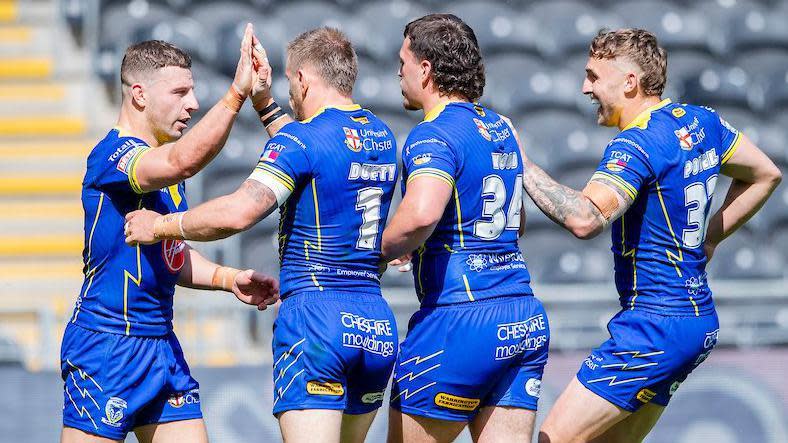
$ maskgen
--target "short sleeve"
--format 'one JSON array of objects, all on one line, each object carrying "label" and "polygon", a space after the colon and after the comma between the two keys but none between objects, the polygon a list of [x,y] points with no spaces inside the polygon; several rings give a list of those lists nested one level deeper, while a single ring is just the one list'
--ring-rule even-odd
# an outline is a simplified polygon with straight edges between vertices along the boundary
[{"label": "short sleeve", "polygon": [[648,154],[637,142],[625,137],[618,137],[610,142],[605,150],[604,155],[591,179],[602,179],[613,184],[618,187],[634,200],[637,196],[642,186],[649,184],[654,176],[649,160]]},{"label": "short sleeve", "polygon": [[424,175],[439,179],[454,187],[458,161],[454,152],[447,143],[432,131],[421,130],[417,128],[407,139],[402,156],[405,183],[409,182],[415,178]]},{"label": "short sleeve", "polygon": [[98,189],[111,190],[121,189],[125,190],[129,189],[138,194],[144,193],[139,184],[136,173],[136,170],[139,160],[152,148],[141,140],[137,139],[121,139],[122,143],[105,159],[101,159],[101,170],[97,177],[95,184]]},{"label": "short sleeve", "polygon": [[258,163],[250,178],[264,183],[268,183],[273,180],[286,188],[289,192],[293,192],[300,183],[310,179],[312,170],[306,146],[300,138],[289,132],[281,131],[266,143]]},{"label": "short sleeve", "polygon": [[715,118],[718,119],[719,124],[720,142],[720,151],[718,154],[721,159],[721,164],[724,164],[732,157],[739,145],[741,140],[742,134],[719,115],[715,113]]}]

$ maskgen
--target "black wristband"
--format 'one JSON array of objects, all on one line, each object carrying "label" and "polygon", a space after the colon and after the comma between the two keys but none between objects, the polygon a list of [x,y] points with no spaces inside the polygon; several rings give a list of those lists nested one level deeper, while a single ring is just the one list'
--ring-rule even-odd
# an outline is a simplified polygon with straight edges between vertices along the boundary
[{"label": "black wristband", "polygon": [[262,121],[264,127],[267,127],[279,118],[286,115],[286,111],[285,113],[280,107],[276,112],[267,118],[263,120]]},{"label": "black wristband", "polygon": [[257,111],[258,114],[260,118],[262,118],[266,115],[272,112],[276,109],[281,107],[274,101],[273,101],[270,105],[261,110]]}]

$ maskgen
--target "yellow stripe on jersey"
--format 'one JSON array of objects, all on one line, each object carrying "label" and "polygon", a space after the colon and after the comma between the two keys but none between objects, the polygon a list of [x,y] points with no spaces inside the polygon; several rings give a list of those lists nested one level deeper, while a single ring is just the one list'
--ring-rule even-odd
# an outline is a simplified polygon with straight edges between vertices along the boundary
[{"label": "yellow stripe on jersey", "polygon": [[742,137],[741,131],[736,136],[732,144],[724,153],[721,160],[721,164],[724,165],[734,154],[738,148],[740,144]]},{"label": "yellow stripe on jersey", "polygon": [[435,168],[421,168],[413,172],[409,175],[406,183],[410,183],[414,179],[419,176],[428,176],[436,178],[441,180],[453,187],[455,183],[454,178],[448,173],[442,170]]},{"label": "yellow stripe on jersey", "polygon": [[422,282],[421,272],[423,265],[423,257],[426,247],[423,243],[416,251],[419,258],[419,262],[417,272],[417,280],[419,288],[419,295],[425,295]]},{"label": "yellow stripe on jersey", "polygon": [[144,192],[140,186],[136,171],[139,161],[142,157],[153,148],[147,147],[142,149],[137,153],[133,156],[129,163],[128,170],[128,177],[130,185],[133,191],[138,194],[142,194]]},{"label": "yellow stripe on jersey", "polygon": [[326,106],[322,107],[315,112],[312,116],[302,121],[301,123],[308,123],[310,122],[328,109],[332,108],[337,109],[343,111],[351,111],[358,110],[362,109],[360,105],[355,103],[348,105]]},{"label": "yellow stripe on jersey", "polygon": [[624,128],[622,132],[632,128],[637,127],[641,129],[647,129],[649,121],[650,121],[652,112],[657,110],[671,103],[671,99],[664,99],[659,103],[646,109],[637,116]]},{"label": "yellow stripe on jersey", "polygon": [[458,228],[460,247],[464,249],[464,239],[462,221],[462,213],[458,191],[458,190],[455,184],[454,189],[454,197],[456,209],[457,217],[457,230]]},{"label": "yellow stripe on jersey", "polygon": [[431,109],[425,116],[422,122],[430,122],[435,120],[445,109],[448,104],[452,103],[452,101],[446,101],[441,103],[440,103]]},{"label": "yellow stripe on jersey", "polygon": [[[131,325],[128,319],[128,284],[130,279],[133,282],[139,287],[141,286],[142,278],[142,274],[140,254],[140,245],[137,243],[136,248],[137,274],[136,278],[124,268],[124,282],[123,305],[123,314],[126,325],[125,331],[125,335],[129,335]],[[142,201],[141,199],[138,205],[138,209],[142,209]]]},{"label": "yellow stripe on jersey", "polygon": [[293,192],[295,188],[293,179],[288,176],[284,173],[274,168],[267,165],[260,165],[256,167],[263,173],[280,183],[291,192]]},{"label": "yellow stripe on jersey", "polygon": [[475,301],[470,288],[469,286],[469,282],[467,277],[464,273],[462,276],[466,291],[466,293],[470,301]]},{"label": "yellow stripe on jersey", "polygon": [[661,190],[661,188],[657,180],[656,185],[657,193],[666,222],[674,243],[677,249],[678,255],[674,254],[670,251],[666,249],[666,254],[669,261],[673,264],[679,278],[682,277],[682,273],[678,265],[677,260],[683,263],[683,252],[672,226],[663,196]]},{"label": "yellow stripe on jersey", "polygon": [[309,249],[311,248],[315,249],[320,252],[322,252],[321,225],[320,226],[319,208],[317,192],[316,187],[316,182],[314,177],[311,182],[313,194],[313,198],[315,215],[315,219],[317,238],[317,243],[316,248],[312,243],[307,240],[304,240],[305,259],[310,261],[309,254]]},{"label": "yellow stripe on jersey", "polygon": [[617,176],[601,171],[596,171],[591,178],[592,180],[596,178],[607,179],[607,182],[610,182],[618,187],[624,191],[628,196],[634,200],[637,197],[638,193],[637,189],[623,179]]}]

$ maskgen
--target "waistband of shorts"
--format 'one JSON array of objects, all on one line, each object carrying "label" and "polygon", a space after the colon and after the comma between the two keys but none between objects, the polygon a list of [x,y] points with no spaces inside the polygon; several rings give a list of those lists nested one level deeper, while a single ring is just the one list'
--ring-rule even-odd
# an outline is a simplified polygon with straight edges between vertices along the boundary
[{"label": "waistband of shorts", "polygon": [[697,315],[693,312],[687,311],[671,311],[659,310],[655,308],[645,307],[636,307],[632,309],[628,307],[623,307],[618,313],[631,313],[662,318],[685,318],[689,319],[694,318],[702,318],[712,316],[717,316],[716,306],[712,305],[700,310]]},{"label": "waistband of shorts", "polygon": [[485,298],[480,300],[468,301],[446,304],[433,304],[420,306],[420,309],[433,309],[438,310],[459,309],[472,308],[487,305],[491,305],[502,304],[520,300],[539,300],[531,293],[522,293],[524,294],[512,295],[507,295]]},{"label": "waistband of shorts", "polygon": [[107,330],[99,328],[95,328],[87,326],[78,322],[73,322],[69,321],[65,328],[75,328],[84,331],[96,334],[105,334],[113,336],[132,338],[143,339],[163,340],[174,336],[174,331],[170,330],[163,335],[142,335],[121,333],[114,330]]},{"label": "waistband of shorts", "polygon": [[383,296],[379,293],[352,292],[346,291],[309,291],[305,292],[300,292],[287,296],[282,302],[282,307],[299,305],[305,303],[328,301],[334,301],[358,303],[374,303],[385,302]]}]

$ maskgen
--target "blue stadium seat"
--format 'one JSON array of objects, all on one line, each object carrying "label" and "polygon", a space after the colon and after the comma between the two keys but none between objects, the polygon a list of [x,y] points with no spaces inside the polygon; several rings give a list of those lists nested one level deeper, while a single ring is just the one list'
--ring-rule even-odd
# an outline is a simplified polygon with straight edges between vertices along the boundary
[{"label": "blue stadium seat", "polygon": [[533,37],[536,41],[540,52],[544,57],[553,60],[557,60],[573,53],[587,54],[591,41],[600,28],[606,27],[614,29],[623,26],[622,19],[606,10],[592,7],[579,2],[560,0],[562,1],[536,2],[525,14],[535,20],[539,27],[539,33]]},{"label": "blue stadium seat", "polygon": [[712,25],[702,12],[688,8],[684,5],[675,5],[668,2],[657,2],[645,0],[634,0],[616,4],[613,10],[624,18],[627,26],[649,30],[655,34],[660,44],[669,51],[676,49],[689,49],[699,51],[710,51],[708,36]]},{"label": "blue stadium seat", "polygon": [[149,26],[153,23],[168,22],[174,22],[178,16],[168,7],[144,1],[136,1],[123,4],[117,4],[101,9],[99,45],[115,46],[122,52],[131,41],[134,31],[139,28]]},{"label": "blue stadium seat", "polygon": [[730,67],[719,65],[712,65],[707,67],[696,76],[685,81],[684,88],[684,98],[690,103],[715,107],[725,105],[731,106],[750,107],[749,99],[751,80],[747,72],[738,67]]},{"label": "blue stadium seat", "polygon": [[788,263],[788,225],[784,224],[776,228],[771,234],[769,238],[769,243],[774,246],[776,250],[782,252],[783,260],[784,263]]},{"label": "blue stadium seat", "polygon": [[405,25],[412,20],[427,13],[423,8],[414,2],[402,1],[378,1],[363,4],[355,13],[352,20],[347,24],[346,30],[358,53],[372,57],[384,66],[391,66],[395,69],[399,65],[398,52],[402,44]]},{"label": "blue stadium seat", "polygon": [[535,44],[538,39],[538,21],[528,15],[522,15],[505,4],[479,1],[467,2],[449,3],[448,12],[455,14],[468,24],[474,31],[484,56],[505,51],[528,52],[535,53],[537,48]]}]

